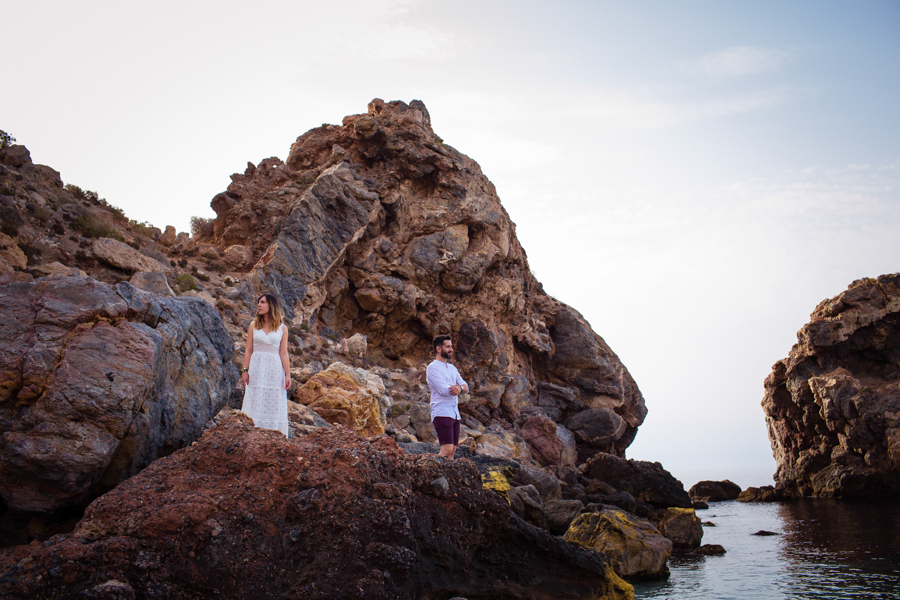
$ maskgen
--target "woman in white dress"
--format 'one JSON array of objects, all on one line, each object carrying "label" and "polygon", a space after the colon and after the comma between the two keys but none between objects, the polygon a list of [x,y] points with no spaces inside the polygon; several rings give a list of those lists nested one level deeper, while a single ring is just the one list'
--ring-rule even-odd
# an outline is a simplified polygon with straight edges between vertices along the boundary
[{"label": "woman in white dress", "polygon": [[291,387],[290,368],[287,347],[288,329],[283,323],[283,314],[278,300],[273,294],[263,294],[257,301],[257,314],[248,329],[246,348],[241,371],[241,380],[245,388],[244,400],[241,411],[251,417],[257,427],[277,430],[288,436],[288,422],[286,390]]}]

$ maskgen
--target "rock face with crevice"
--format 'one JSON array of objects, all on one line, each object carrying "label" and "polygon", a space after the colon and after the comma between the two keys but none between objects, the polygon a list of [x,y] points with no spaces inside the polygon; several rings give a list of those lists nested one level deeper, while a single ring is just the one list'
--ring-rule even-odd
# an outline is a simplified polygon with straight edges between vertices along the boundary
[{"label": "rock face with crevice", "polygon": [[224,406],[238,378],[233,362],[233,342],[213,306],[192,298],[177,299],[149,294],[125,282],[112,286],[88,277],[70,276],[0,284],[0,457],[0,493],[7,508],[13,512],[50,514],[63,509],[82,508],[91,498],[133,475],[152,461],[194,441],[202,433],[205,423]]},{"label": "rock face with crevice", "polygon": [[527,412],[546,415],[565,428],[558,444],[546,442],[544,460],[560,460],[563,446],[573,437],[582,460],[600,450],[622,456],[647,413],[642,395],[624,365],[577,311],[547,295],[532,274],[512,223],[491,184],[474,161],[448,145],[432,131],[430,116],[424,104],[373,100],[366,114],[347,116],[341,126],[324,125],[297,138],[285,163],[274,157],[233,176],[231,185],[211,202],[216,214],[213,240],[224,256],[252,253],[255,262],[246,275],[243,300],[249,303],[259,291],[276,290],[296,324],[348,338],[357,333],[368,336],[368,353],[402,365],[416,365],[431,354],[430,338],[446,333],[453,335],[459,369],[472,385],[472,397],[464,400],[462,411],[483,421],[511,422]]},{"label": "rock face with crevice", "polygon": [[811,321],[800,330],[797,343],[786,358],[776,363],[765,383],[765,396],[762,402],[777,468],[775,475],[776,489],[780,496],[811,495],[825,497],[869,497],[895,495],[900,489],[900,273],[854,281],[845,292],[820,304],[811,315]]}]

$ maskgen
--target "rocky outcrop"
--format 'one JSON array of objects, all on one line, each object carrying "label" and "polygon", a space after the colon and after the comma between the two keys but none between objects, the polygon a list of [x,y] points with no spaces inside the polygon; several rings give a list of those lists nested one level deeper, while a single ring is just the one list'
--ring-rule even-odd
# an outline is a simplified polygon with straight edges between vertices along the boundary
[{"label": "rocky outcrop", "polygon": [[666,511],[659,524],[659,529],[662,534],[673,542],[674,548],[683,551],[698,548],[701,544],[703,534],[701,522],[692,508],[683,508],[669,507]]},{"label": "rocky outcrop", "polygon": [[616,573],[623,578],[634,580],[663,578],[668,576],[667,560],[671,556],[673,545],[672,541],[662,535],[652,523],[616,509],[605,509],[599,512],[584,513],[574,520],[564,536],[565,540],[603,553],[609,558]]},{"label": "rocky outcrop", "polygon": [[853,282],[845,292],[820,304],[811,315],[811,321],[798,332],[798,341],[787,358],[777,362],[765,382],[765,394],[762,404],[777,466],[775,476],[777,492],[786,496],[809,495],[824,497],[869,497],[895,495],[900,491],[900,273]]},{"label": "rocky outcrop", "polygon": [[704,480],[699,482],[690,488],[688,494],[693,502],[713,502],[737,499],[742,490],[739,486],[729,480],[717,481]]},{"label": "rocky outcrop", "polygon": [[314,375],[294,394],[294,400],[308,407],[330,423],[339,423],[365,436],[381,434],[385,433],[385,422],[381,409],[381,402],[385,389],[381,378],[362,369],[357,369],[335,362],[325,370]]},{"label": "rocky outcrop", "polygon": [[646,461],[624,460],[610,454],[599,453],[586,464],[585,477],[599,480],[619,490],[627,492],[636,498],[659,508],[677,507],[682,508],[692,508],[692,502],[681,483],[676,479],[657,462],[651,463]]},{"label": "rocky outcrop", "polygon": [[291,441],[274,432],[253,428],[249,419],[239,414],[206,433],[197,443],[157,462],[90,505],[76,531],[43,543],[0,551],[0,595],[5,598],[98,597],[112,588],[123,597],[216,598],[285,597],[316,598],[435,598],[622,599],[633,597],[633,589],[615,576],[603,555],[563,541],[512,516],[504,500],[482,487],[476,468],[466,460],[443,465],[428,455],[406,456],[388,436],[366,441],[343,427],[324,428]]},{"label": "rocky outcrop", "polygon": [[224,406],[239,376],[233,362],[233,343],[216,311],[204,301],[158,297],[124,283],[111,287],[88,277],[52,277],[0,286],[0,417],[0,494],[10,511],[44,514],[84,505],[94,496],[128,478],[155,459],[191,443],[202,433],[204,424]]},{"label": "rocky outcrop", "polygon": [[[231,186],[213,199],[215,244],[227,255],[235,248],[252,248],[254,266],[246,275],[241,298],[248,303],[258,291],[274,290],[281,296],[295,324],[346,338],[358,333],[368,336],[368,350],[402,365],[418,364],[430,355],[429,340],[440,332],[453,334],[459,369],[471,384],[472,394],[462,411],[484,422],[517,419],[524,408],[534,407],[571,432],[583,459],[600,450],[622,456],[646,415],[643,397],[623,364],[578,312],[546,295],[529,270],[526,256],[515,235],[515,230],[492,185],[474,161],[444,143],[431,129],[430,116],[422,103],[372,101],[367,114],[346,117],[341,126],[326,125],[298,137],[286,162],[271,157],[233,177]],[[533,430],[539,441],[541,460],[565,465],[562,450],[549,433]],[[231,265],[251,263],[248,257]]]}]

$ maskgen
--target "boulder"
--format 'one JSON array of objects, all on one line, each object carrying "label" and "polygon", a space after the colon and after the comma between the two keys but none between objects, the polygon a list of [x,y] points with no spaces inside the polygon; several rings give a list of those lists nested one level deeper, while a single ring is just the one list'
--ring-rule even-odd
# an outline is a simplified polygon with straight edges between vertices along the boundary
[{"label": "boulder", "polygon": [[128,271],[137,272],[141,271],[152,272],[171,272],[171,267],[144,255],[126,244],[110,238],[99,238],[92,244],[92,252],[95,257],[115,267]]},{"label": "boulder", "polygon": [[158,241],[161,245],[168,247],[172,246],[176,240],[177,232],[174,226],[167,225],[164,232],[159,236]]},{"label": "boulder", "polygon": [[340,363],[332,363],[328,368],[314,375],[298,389],[294,397],[295,401],[307,406],[331,424],[338,423],[366,436],[384,434],[386,424],[382,416],[379,403],[384,393],[384,384],[378,376]]},{"label": "boulder", "polygon": [[543,470],[531,467],[523,464],[518,470],[512,480],[513,484],[521,486],[531,485],[536,489],[544,502],[552,500],[559,500],[562,498],[560,481],[550,474]]},{"label": "boulder", "polygon": [[0,271],[24,270],[27,265],[27,258],[14,239],[0,232]]},{"label": "boulder", "polygon": [[169,285],[165,273],[157,271],[153,272],[139,271],[132,276],[130,283],[136,287],[155,294],[163,296],[175,296],[174,292]]},{"label": "boulder", "polygon": [[[475,466],[466,460],[442,465],[427,455],[406,455],[386,436],[367,442],[344,427],[322,428],[295,440],[253,426],[248,417],[238,414],[204,435],[196,444],[168,456],[91,504],[75,531],[41,545],[22,546],[14,559],[0,558],[0,596],[7,599],[93,596],[100,585],[115,586],[126,597],[130,588],[135,597],[204,598],[250,598],[262,595],[295,596],[311,600],[341,598],[494,598],[552,600],[621,599],[633,597],[633,590],[610,573],[606,557],[566,542],[511,515],[507,504],[491,492],[482,489]],[[434,494],[432,482],[445,477],[450,492],[439,498]]]},{"label": "boulder", "polygon": [[0,150],[0,164],[4,164],[16,169],[32,162],[28,149],[23,145],[11,145]]},{"label": "boulder", "polygon": [[508,494],[509,502],[512,510],[526,521],[545,530],[549,530],[543,500],[537,489],[532,485],[526,485],[522,486],[514,486],[509,489]]},{"label": "boulder", "polygon": [[562,465],[564,458],[572,458],[566,454],[566,446],[563,440],[558,436],[558,425],[551,419],[543,415],[534,415],[528,417],[520,427],[519,432],[520,437],[528,444],[531,455],[542,465]]},{"label": "boulder", "polygon": [[363,334],[358,333],[345,340],[346,344],[347,354],[355,358],[365,358],[367,351],[367,337]]},{"label": "boulder", "polygon": [[0,492],[7,507],[19,512],[46,513],[82,506],[99,492],[119,484],[155,460],[191,443],[201,434],[207,421],[225,405],[238,378],[232,340],[216,310],[201,301],[155,296],[125,283],[111,286],[86,277],[52,277],[0,286],[0,310],[5,324],[0,333],[0,450],[5,460],[0,475]]},{"label": "boulder", "polygon": [[316,412],[304,405],[293,401],[288,401],[288,411],[289,429],[292,437],[299,435],[305,435],[316,429],[324,427],[331,427],[331,424],[320,416]]},{"label": "boulder", "polygon": [[581,514],[572,522],[562,539],[601,552],[611,561],[616,574],[628,580],[652,579],[668,577],[669,572],[666,564],[671,555],[673,546],[672,541],[660,534],[656,527],[650,522],[616,509],[605,509],[600,512]]},{"label": "boulder", "polygon": [[706,480],[699,482],[690,488],[689,492],[692,502],[713,502],[729,500],[734,500],[739,496],[742,490],[738,485],[729,480],[719,481],[710,481]]},{"label": "boulder", "polygon": [[683,508],[669,507],[659,524],[659,531],[673,542],[675,550],[688,550],[700,547],[703,534],[701,523],[693,508]]},{"label": "boulder", "polygon": [[737,499],[740,502],[772,502],[786,499],[779,490],[772,486],[751,487],[741,492]]},{"label": "boulder", "polygon": [[787,358],[777,362],[765,382],[765,395],[762,402],[777,468],[774,476],[779,493],[786,496],[853,497],[895,497],[900,490],[900,375],[900,273],[854,281],[844,293],[818,304],[809,321],[798,333],[798,341]]},{"label": "boulder", "polygon": [[549,531],[555,535],[563,535],[568,529],[572,521],[582,512],[584,505],[580,500],[549,500],[544,503],[544,511],[547,521]]},{"label": "boulder", "polygon": [[476,454],[482,454],[497,457],[531,460],[530,454],[527,445],[521,437],[511,432],[496,429],[494,430],[488,430],[476,438]]},{"label": "boulder", "polygon": [[245,269],[250,267],[255,263],[252,249],[243,245],[236,244],[227,247],[224,251],[224,261],[230,266],[235,269]]},{"label": "boulder", "polygon": [[647,461],[625,460],[611,454],[597,453],[587,464],[584,477],[600,480],[621,491],[626,491],[636,498],[659,508],[677,507],[684,508],[692,508],[692,503],[681,482],[676,479],[657,462],[652,463]]},{"label": "boulder", "polygon": [[85,277],[88,275],[83,271],[75,267],[69,267],[55,261],[54,262],[36,265],[29,269],[35,276],[40,277],[80,276]]}]

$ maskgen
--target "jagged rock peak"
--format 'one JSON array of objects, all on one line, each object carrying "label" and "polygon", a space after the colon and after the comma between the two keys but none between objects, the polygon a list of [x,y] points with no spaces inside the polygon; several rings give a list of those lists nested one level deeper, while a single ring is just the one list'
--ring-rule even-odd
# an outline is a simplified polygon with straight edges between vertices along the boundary
[{"label": "jagged rock peak", "polygon": [[811,321],[798,332],[798,341],[787,358],[777,362],[765,383],[765,395],[762,402],[777,468],[775,476],[778,492],[783,495],[852,496],[883,496],[900,492],[900,273],[853,282],[845,292],[819,304],[811,316]]},{"label": "jagged rock peak", "polygon": [[347,337],[360,332],[368,337],[371,352],[387,361],[415,367],[430,356],[429,340],[440,332],[453,334],[461,371],[475,385],[462,410],[481,421],[511,425],[518,419],[541,413],[572,431],[582,459],[600,450],[623,455],[646,414],[643,398],[624,365],[577,311],[546,295],[528,267],[527,258],[495,189],[475,161],[445,143],[432,131],[430,115],[422,102],[387,102],[377,99],[370,103],[366,114],[347,116],[341,126],[323,125],[297,138],[285,163],[272,157],[233,176],[228,189],[214,198],[214,242],[225,257],[247,257],[242,299],[250,305],[260,291],[278,292],[296,326]]}]

